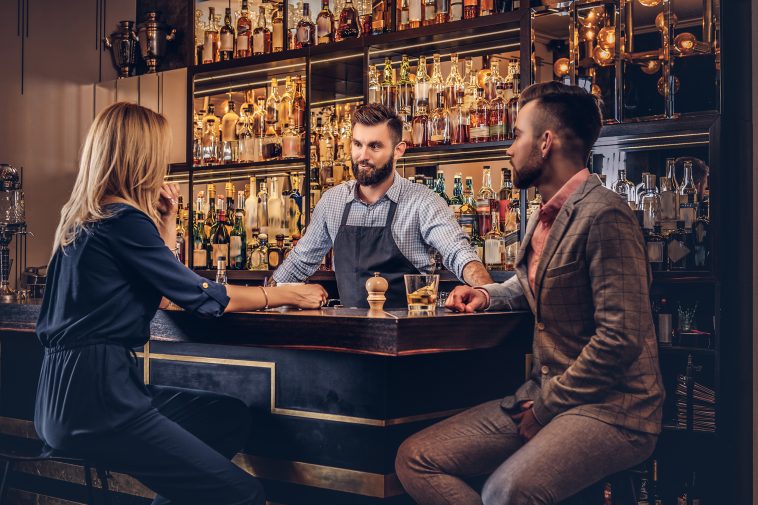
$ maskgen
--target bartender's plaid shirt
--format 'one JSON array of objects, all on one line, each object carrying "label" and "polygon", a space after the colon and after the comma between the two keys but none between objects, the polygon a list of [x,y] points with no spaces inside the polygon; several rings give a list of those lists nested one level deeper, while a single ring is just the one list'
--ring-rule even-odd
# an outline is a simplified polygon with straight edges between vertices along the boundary
[{"label": "bartender's plaid shirt", "polygon": [[396,173],[393,184],[382,198],[370,205],[361,201],[356,194],[356,180],[348,181],[326,191],[315,207],[310,224],[302,238],[280,267],[274,272],[273,279],[278,283],[304,281],[316,271],[335,240],[346,204],[353,199],[347,225],[371,227],[384,227],[391,200],[398,204],[392,228],[393,236],[398,248],[420,272],[430,273],[434,270],[433,250],[439,251],[445,266],[461,280],[464,267],[470,262],[480,259],[455,219],[452,211],[441,197],[424,185],[411,182]]}]

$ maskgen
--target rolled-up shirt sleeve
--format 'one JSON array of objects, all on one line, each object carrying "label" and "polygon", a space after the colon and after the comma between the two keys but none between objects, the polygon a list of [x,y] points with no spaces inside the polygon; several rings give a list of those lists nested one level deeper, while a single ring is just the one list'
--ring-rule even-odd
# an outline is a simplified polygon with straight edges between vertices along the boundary
[{"label": "rolled-up shirt sleeve", "polygon": [[131,209],[119,222],[119,226],[112,229],[113,253],[124,266],[137,277],[153,288],[159,293],[184,309],[202,316],[219,316],[223,314],[229,301],[225,286],[204,278],[188,268],[178,260],[165,244],[153,222],[144,213]]},{"label": "rolled-up shirt sleeve", "polygon": [[460,281],[465,283],[463,276],[463,271],[466,265],[473,261],[480,262],[478,255],[470,243],[465,233],[457,222],[451,209],[446,205],[445,201],[433,192],[427,192],[427,202],[419,207],[420,219],[420,232],[425,242],[435,248],[440,254],[444,264]]}]

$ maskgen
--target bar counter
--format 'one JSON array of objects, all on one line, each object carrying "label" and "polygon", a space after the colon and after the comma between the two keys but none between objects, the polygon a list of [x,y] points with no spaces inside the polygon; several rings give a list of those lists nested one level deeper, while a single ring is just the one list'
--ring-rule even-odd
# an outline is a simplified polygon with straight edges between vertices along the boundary
[{"label": "bar counter", "polygon": [[[271,504],[340,504],[409,503],[393,471],[396,448],[407,436],[439,420],[481,402],[505,396],[524,380],[525,356],[530,350],[532,315],[528,312],[505,312],[463,315],[440,310],[433,316],[414,316],[403,310],[372,313],[364,309],[328,308],[319,310],[274,309],[261,312],[230,314],[214,319],[201,319],[181,311],[159,311],[152,322],[150,343],[137,351],[147,383],[202,389],[234,395],[249,404],[254,421],[248,442],[234,462],[262,480]],[[42,351],[33,332],[39,305],[31,303],[0,305],[0,437],[20,443],[36,438],[32,424],[34,397]],[[15,487],[30,493],[49,495],[60,488],[58,497],[84,503],[81,473],[52,462],[25,465],[14,477]],[[129,503],[148,503],[152,493],[130,477],[117,474],[113,484]]]}]

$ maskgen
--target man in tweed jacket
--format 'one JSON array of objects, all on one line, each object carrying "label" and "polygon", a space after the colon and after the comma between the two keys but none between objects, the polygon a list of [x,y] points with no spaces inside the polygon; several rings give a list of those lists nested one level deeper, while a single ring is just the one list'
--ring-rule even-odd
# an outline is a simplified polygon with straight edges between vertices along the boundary
[{"label": "man in tweed jacket", "polygon": [[[514,143],[510,150],[516,187],[536,186],[546,203],[531,218],[517,258],[516,275],[502,284],[457,288],[448,299],[447,307],[459,311],[530,309],[534,315],[533,366],[529,380],[511,396],[482,404],[416,434],[404,442],[397,455],[396,470],[406,490],[420,504],[490,505],[553,504],[561,501],[604,477],[644,461],[652,454],[660,429],[664,395],[648,293],[650,275],[642,235],[631,209],[584,167],[591,148],[600,133],[601,117],[596,99],[579,88],[556,83],[531,85],[521,96]],[[472,478],[488,476],[481,495],[469,485]]]}]

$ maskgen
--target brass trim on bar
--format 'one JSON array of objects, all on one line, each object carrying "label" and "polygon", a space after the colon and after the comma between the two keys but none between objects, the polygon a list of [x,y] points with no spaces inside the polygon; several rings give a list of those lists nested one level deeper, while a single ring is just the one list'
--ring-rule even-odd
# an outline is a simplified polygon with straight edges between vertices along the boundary
[{"label": "brass trim on bar", "polygon": [[[341,492],[383,498],[400,495],[404,492],[395,473],[386,475],[302,462],[271,459],[247,454],[239,453],[231,460],[238,466],[255,477],[311,487],[316,487]],[[49,460],[24,462],[17,464],[16,469],[24,473],[84,485],[84,476],[82,468],[76,465]],[[110,472],[109,488],[115,492],[150,498],[154,496],[153,492],[131,476],[122,473]],[[32,422],[20,419],[0,417],[0,433],[24,438],[37,439]],[[96,474],[92,483],[97,487],[101,487]]]},{"label": "brass trim on bar", "polygon": [[12,488],[9,488],[7,497],[10,503],[17,505],[87,505],[84,503],[71,501],[61,498],[44,495],[30,491]]},{"label": "brass trim on bar", "polygon": [[153,353],[149,353],[148,361],[154,359],[167,361],[225,365],[258,368],[265,368],[270,370],[270,414],[345,423],[350,424],[357,424],[378,427],[386,427],[428,420],[443,418],[461,412],[463,408],[419,414],[410,416],[388,419],[375,419],[284,408],[276,407],[276,363],[260,361],[235,359]]}]

